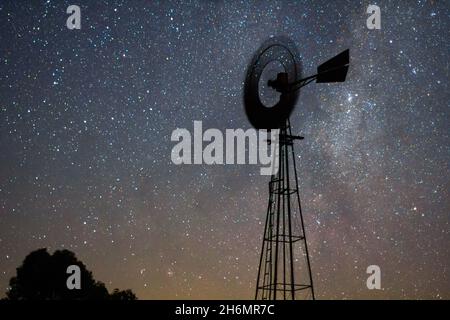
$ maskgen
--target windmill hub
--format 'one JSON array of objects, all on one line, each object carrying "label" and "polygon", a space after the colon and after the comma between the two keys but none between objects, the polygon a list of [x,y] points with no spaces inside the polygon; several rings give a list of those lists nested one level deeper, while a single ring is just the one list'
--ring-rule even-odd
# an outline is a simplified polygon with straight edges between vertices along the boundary
[{"label": "windmill hub", "polygon": [[288,74],[284,72],[280,72],[282,73],[278,73],[277,78],[274,80],[269,80],[268,82],[268,86],[272,88],[281,93],[287,92],[286,91],[288,87]]}]

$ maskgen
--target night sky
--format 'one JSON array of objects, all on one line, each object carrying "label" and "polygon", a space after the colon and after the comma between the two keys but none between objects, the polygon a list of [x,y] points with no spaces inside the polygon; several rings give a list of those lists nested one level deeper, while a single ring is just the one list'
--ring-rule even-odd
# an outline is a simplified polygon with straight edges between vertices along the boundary
[{"label": "night sky", "polygon": [[[268,176],[261,176],[258,165],[174,165],[171,161],[171,132],[178,127],[193,130],[193,120],[203,121],[203,128],[251,128],[243,108],[242,92],[246,68],[256,49],[271,35],[287,35],[297,44],[306,76],[314,73],[316,65],[350,47],[351,59],[347,82],[336,84],[312,84],[301,90],[299,102],[291,117],[294,133],[305,136],[305,140],[296,143],[300,190],[317,299],[394,298],[450,298],[450,124],[449,55],[450,1],[58,1],[0,1],[0,297],[7,289],[9,280],[28,252],[40,248],[72,250],[108,288],[132,289],[140,299],[217,298],[253,299],[268,197]],[[66,29],[66,8],[73,3],[81,6],[81,30]],[[382,290],[366,289],[366,267],[380,265]],[[369,30],[366,26],[368,4],[381,6],[381,30]]]}]

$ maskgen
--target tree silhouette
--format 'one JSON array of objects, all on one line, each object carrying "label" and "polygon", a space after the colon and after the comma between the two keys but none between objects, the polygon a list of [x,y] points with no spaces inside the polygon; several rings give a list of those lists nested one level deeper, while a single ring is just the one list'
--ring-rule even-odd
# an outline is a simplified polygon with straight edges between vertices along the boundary
[{"label": "tree silhouette", "polygon": [[[21,266],[17,268],[17,275],[10,279],[10,290],[6,292],[7,299],[12,300],[109,300],[135,300],[137,296],[130,290],[121,291],[118,289],[114,289],[113,293],[109,294],[103,282],[95,281],[92,274],[81,261],[77,259],[74,253],[68,250],[57,250],[51,256],[45,248],[32,251],[24,260]],[[68,289],[66,282],[70,274],[66,273],[69,265],[77,265],[80,269],[81,289]]]},{"label": "tree silhouette", "polygon": [[112,300],[136,300],[137,298],[135,294],[129,289],[121,291],[120,290],[116,288],[110,296]]}]

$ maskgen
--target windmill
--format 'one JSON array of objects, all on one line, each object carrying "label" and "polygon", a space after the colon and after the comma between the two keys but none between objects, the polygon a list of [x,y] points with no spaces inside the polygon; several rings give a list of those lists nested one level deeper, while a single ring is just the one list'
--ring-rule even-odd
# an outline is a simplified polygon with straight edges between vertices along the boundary
[{"label": "windmill", "polygon": [[282,37],[273,37],[262,44],[255,54],[247,70],[244,87],[244,106],[249,121],[257,129],[280,129],[277,153],[279,168],[272,176],[269,185],[269,198],[256,284],[255,299],[270,300],[294,300],[302,297],[315,299],[313,280],[299,193],[298,179],[295,160],[294,141],[303,139],[303,137],[292,134],[289,118],[297,102],[300,89],[312,82],[323,83],[344,82],[349,68],[349,49],[344,51],[317,67],[317,74],[302,78],[302,69],[296,45],[289,39]]}]

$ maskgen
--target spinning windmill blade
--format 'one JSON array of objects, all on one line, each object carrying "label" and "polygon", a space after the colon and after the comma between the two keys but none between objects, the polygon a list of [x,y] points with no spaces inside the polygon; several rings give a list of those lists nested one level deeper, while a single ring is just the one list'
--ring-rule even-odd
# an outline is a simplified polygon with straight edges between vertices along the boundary
[{"label": "spinning windmill blade", "polygon": [[[289,39],[282,37],[273,37],[264,42],[257,51],[248,67],[244,87],[244,104],[246,113],[251,124],[258,129],[275,129],[285,124],[286,120],[292,111],[298,99],[298,91],[285,92],[284,89],[290,83],[294,82],[301,77],[301,66],[299,56],[295,44]],[[263,95],[269,91],[273,91],[270,94],[283,92],[279,97],[276,103],[269,106],[265,103]],[[278,64],[280,73],[276,73],[274,68],[269,76],[278,80],[270,80],[265,84],[260,81],[265,78],[263,73],[274,63]],[[279,86],[280,90],[271,90],[275,86]]]},{"label": "spinning windmill blade", "polygon": [[[323,83],[344,82],[349,68],[349,49],[344,51],[320,65],[317,69],[317,74],[302,79],[301,74],[302,69],[299,56],[295,45],[291,40],[281,37],[273,37],[264,43],[256,53],[247,70],[244,89],[244,105],[247,116],[251,124],[258,129],[276,129],[286,124],[286,122],[294,108],[298,98],[298,93],[299,89],[314,81],[318,83]],[[260,83],[267,66],[276,61],[282,68],[278,74],[273,74],[271,79],[267,81],[266,89],[271,87],[272,91],[280,93],[278,102],[271,106],[267,106],[264,102],[261,96],[261,88],[265,85]]]}]

